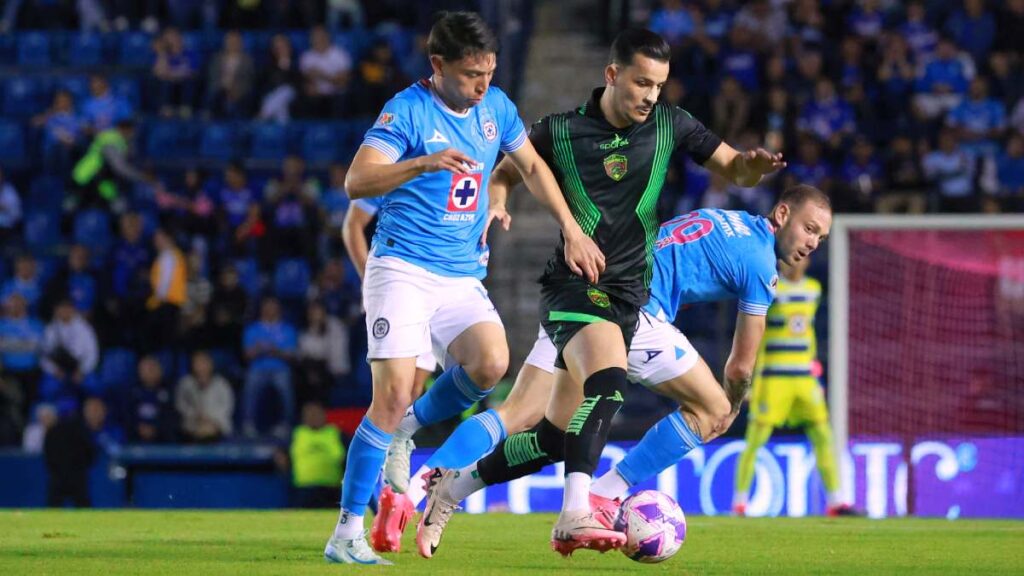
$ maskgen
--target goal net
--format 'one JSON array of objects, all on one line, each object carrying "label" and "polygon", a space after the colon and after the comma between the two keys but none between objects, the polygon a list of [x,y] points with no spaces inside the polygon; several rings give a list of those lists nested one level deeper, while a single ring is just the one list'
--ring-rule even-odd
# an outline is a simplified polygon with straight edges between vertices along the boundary
[{"label": "goal net", "polygon": [[[957,440],[948,445],[958,448],[962,440],[1003,438],[1016,440],[982,455],[995,471],[1021,468],[1020,438],[1024,438],[1024,216],[837,216],[830,243],[829,332],[829,396],[837,441],[844,448],[852,440],[883,439],[903,445],[901,460],[905,470],[903,503],[896,502],[897,512],[913,514],[925,495],[921,484],[915,482],[915,446],[938,439]],[[978,454],[957,454],[956,466],[977,466]]]}]

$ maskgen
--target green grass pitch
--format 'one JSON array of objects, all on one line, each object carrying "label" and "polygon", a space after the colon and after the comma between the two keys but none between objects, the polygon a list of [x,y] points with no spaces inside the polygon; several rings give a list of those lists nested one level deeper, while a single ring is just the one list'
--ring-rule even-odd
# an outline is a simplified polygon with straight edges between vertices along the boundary
[{"label": "green grass pitch", "polygon": [[384,570],[396,574],[590,574],[869,574],[1024,574],[1024,522],[904,519],[877,521],[862,519],[750,519],[695,517],[688,519],[688,538],[679,554],[664,564],[644,565],[630,561],[616,551],[603,555],[582,550],[566,561],[550,550],[548,540],[554,515],[456,515],[434,560],[423,560],[415,553],[414,530],[408,529],[401,553],[388,555],[397,565],[389,568],[327,565],[321,552],[337,516],[333,511],[300,512],[296,511],[86,511],[0,510],[0,575],[138,574],[147,576],[191,574],[302,575],[349,573],[362,570]]}]

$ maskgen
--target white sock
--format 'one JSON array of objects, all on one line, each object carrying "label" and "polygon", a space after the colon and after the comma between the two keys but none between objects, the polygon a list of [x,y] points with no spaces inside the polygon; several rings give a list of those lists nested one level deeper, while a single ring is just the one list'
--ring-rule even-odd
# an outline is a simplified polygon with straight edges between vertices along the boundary
[{"label": "white sock", "polygon": [[748,502],[748,494],[745,492],[735,491],[733,499],[733,506],[735,507],[741,505],[746,506]]},{"label": "white sock", "polygon": [[613,468],[593,482],[591,488],[591,492],[599,496],[612,499],[623,497],[631,486],[618,472],[616,468]]},{"label": "white sock", "polygon": [[487,486],[479,476],[476,462],[458,471],[451,487],[451,494],[456,500],[460,502],[477,491]]},{"label": "white sock", "polygon": [[571,511],[583,510],[590,511],[589,496],[592,478],[590,475],[580,472],[573,472],[566,475],[564,496],[562,512]]},{"label": "white sock", "polygon": [[394,434],[395,437],[411,438],[422,426],[422,425],[417,419],[411,405],[406,412]]},{"label": "white sock", "polygon": [[338,522],[334,531],[334,536],[341,539],[353,539],[358,537],[364,532],[364,517],[360,515],[356,515],[352,514],[345,509],[341,509]]},{"label": "white sock", "polygon": [[422,478],[423,475],[431,469],[425,466],[421,466],[413,475],[410,480],[408,490],[406,491],[406,495],[411,501],[414,508],[416,508],[426,495],[426,491],[424,487],[425,483]]},{"label": "white sock", "polygon": [[832,492],[827,490],[826,495],[827,506],[832,507],[842,504],[841,496],[839,491]]}]

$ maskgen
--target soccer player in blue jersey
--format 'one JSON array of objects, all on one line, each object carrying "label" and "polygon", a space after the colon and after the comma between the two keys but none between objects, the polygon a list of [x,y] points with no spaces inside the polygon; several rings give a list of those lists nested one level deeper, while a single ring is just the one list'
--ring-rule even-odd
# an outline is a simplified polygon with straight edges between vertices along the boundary
[{"label": "soccer player in blue jersey", "polygon": [[[604,266],[603,254],[573,219],[551,172],[527,138],[516,108],[501,90],[489,86],[496,65],[497,41],[477,13],[443,13],[431,30],[427,47],[434,74],[392,97],[366,136],[347,174],[346,189],[352,200],[384,195],[370,257],[366,264],[363,297],[368,333],[368,352],[373,380],[373,400],[349,447],[338,523],[323,552],[327,561],[357,564],[391,564],[372,551],[365,538],[363,515],[394,434],[403,445],[417,428],[455,415],[486,396],[507,369],[508,349],[501,321],[482,284],[489,252],[480,242],[488,208],[487,185],[499,151],[504,152],[520,173],[533,194],[553,213],[566,239],[564,257],[573,272],[595,283]],[[445,370],[433,387],[410,407],[417,356],[432,349]]]},{"label": "soccer player in blue jersey", "polygon": [[[610,529],[621,498],[632,485],[645,481],[683,458],[689,451],[724,432],[735,418],[748,391],[765,325],[765,315],[774,297],[777,260],[797,263],[812,253],[829,233],[832,208],[827,196],[813,187],[800,185],[785,191],[767,218],[736,211],[702,209],[662,223],[656,240],[650,302],[642,308],[640,323],[628,353],[628,378],[678,402],[681,408],[655,424],[617,466],[593,483],[589,499],[597,520]],[[545,440],[564,431],[545,434],[536,428],[520,433],[542,420],[553,384],[555,349],[543,329],[508,400],[496,410],[510,436],[488,456],[460,469],[436,470],[443,475],[428,492],[427,508],[445,512],[432,515],[431,540],[436,545],[457,503],[480,488],[525,476],[563,458],[563,443]],[[677,311],[683,304],[714,301],[738,297],[738,315],[732,350],[725,367],[724,385],[719,383],[684,335],[671,325]]]}]

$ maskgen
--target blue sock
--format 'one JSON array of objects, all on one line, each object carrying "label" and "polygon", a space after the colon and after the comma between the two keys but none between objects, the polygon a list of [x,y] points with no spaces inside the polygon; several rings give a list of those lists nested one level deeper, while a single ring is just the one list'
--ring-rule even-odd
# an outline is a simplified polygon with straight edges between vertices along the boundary
[{"label": "blue sock", "polygon": [[373,495],[392,435],[384,432],[375,426],[368,418],[364,417],[357,429],[348,449],[345,473],[342,486],[342,509],[358,516],[363,516],[368,502]]},{"label": "blue sock", "polygon": [[459,469],[472,464],[491,451],[506,435],[506,431],[502,422],[495,411],[492,409],[476,415],[460,424],[444,443],[424,464],[429,468],[440,467],[452,469]]},{"label": "blue sock", "polygon": [[417,421],[424,426],[440,422],[459,414],[488,395],[491,390],[483,391],[476,386],[461,365],[457,365],[440,375],[429,390],[413,403],[413,410]]},{"label": "blue sock", "polygon": [[629,451],[616,467],[619,474],[632,486],[654,477],[663,470],[678,462],[694,448],[703,444],[702,440],[688,425],[680,412],[677,410],[661,420],[644,435],[640,442]]}]

